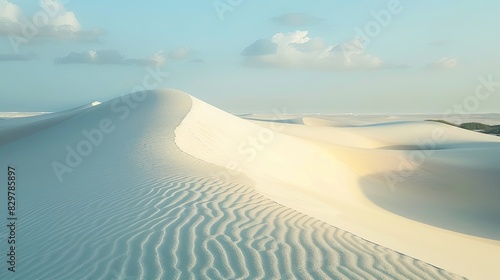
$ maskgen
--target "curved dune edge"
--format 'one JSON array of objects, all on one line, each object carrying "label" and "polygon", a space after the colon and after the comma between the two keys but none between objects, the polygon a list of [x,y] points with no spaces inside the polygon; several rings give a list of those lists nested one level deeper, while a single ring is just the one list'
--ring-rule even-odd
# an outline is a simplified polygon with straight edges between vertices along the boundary
[{"label": "curved dune edge", "polygon": [[[383,209],[370,200],[360,185],[360,181],[371,174],[381,174],[396,168],[392,163],[397,156],[407,155],[405,151],[362,152],[344,147],[336,143],[301,137],[298,132],[290,132],[282,127],[278,129],[276,123],[268,128],[241,119],[219,110],[192,97],[193,103],[191,110],[176,131],[175,142],[180,149],[195,157],[222,167],[226,175],[239,171],[249,176],[257,182],[257,190],[281,204],[307,214],[373,242],[450,271],[472,279],[493,279],[494,275],[500,275],[500,269],[497,262],[500,257],[500,241],[467,235],[407,219]],[[498,139],[451,128],[444,128],[446,134],[452,136],[443,145],[462,145],[466,149],[468,144],[482,141],[494,143],[498,143]],[[388,139],[373,140],[378,134],[371,125],[356,135],[363,138],[365,148],[377,146]],[[248,145],[252,139],[261,136],[261,144],[251,152]],[[404,130],[405,124],[397,124],[404,138],[413,138],[403,132],[411,134],[414,129]],[[390,124],[381,126],[386,135],[390,130]],[[498,164],[498,159],[489,158],[489,164]],[[492,150],[486,150],[486,154],[492,151],[498,155],[498,145]],[[438,183],[438,176],[431,177],[429,182]],[[482,196],[475,202],[477,207],[482,207],[481,203]],[[440,159],[441,166],[446,166],[447,159]],[[441,128],[441,124],[423,124]],[[497,191],[492,193],[496,195],[492,201],[499,199]],[[348,133],[353,133],[361,128],[354,128]],[[498,206],[493,205],[493,210],[498,212]],[[418,129],[426,129],[416,123]],[[342,142],[350,142],[349,138]],[[461,182],[455,182],[460,186]]]},{"label": "curved dune edge", "polygon": [[58,124],[85,112],[95,106],[99,105],[101,102],[93,102],[93,103],[65,111],[54,113],[49,113],[38,115],[15,118],[9,118],[0,120],[0,146],[4,145],[50,127]]},{"label": "curved dune edge", "polygon": [[[0,165],[15,164],[22,179],[17,195],[23,200],[20,206],[22,227],[19,231],[19,266],[15,279],[190,279],[195,278],[230,279],[462,279],[456,275],[375,244],[277,203],[256,192],[250,180],[244,176],[234,176],[229,183],[208,177],[221,169],[182,152],[174,142],[175,130],[191,109],[191,99],[181,91],[150,91],[144,100],[136,103],[127,96],[108,101],[71,119],[46,128],[0,147]],[[104,118],[110,120],[115,126],[73,172],[65,175],[63,182],[58,182],[51,169],[51,162],[64,160],[67,146],[73,147],[83,140],[81,130],[94,130]],[[11,279],[11,273],[2,268],[0,279]]]}]

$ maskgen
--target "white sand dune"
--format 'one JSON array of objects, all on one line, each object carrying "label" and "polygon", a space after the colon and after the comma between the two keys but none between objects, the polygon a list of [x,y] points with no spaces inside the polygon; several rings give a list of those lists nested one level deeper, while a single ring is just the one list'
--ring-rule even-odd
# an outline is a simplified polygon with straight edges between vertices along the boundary
[{"label": "white sand dune", "polygon": [[[322,127],[291,124],[256,123],[229,115],[179,91],[168,90],[122,97],[94,106],[89,106],[15,124],[9,120],[0,120],[0,166],[15,165],[18,175],[17,273],[0,270],[0,279],[460,279],[464,276],[473,279],[493,279],[500,272],[494,265],[498,257],[498,205],[493,203],[498,198],[497,175],[490,172],[498,166],[498,140],[493,137],[484,138],[451,130],[449,148],[437,149],[419,169],[435,172],[424,176],[417,171],[392,192],[378,175],[395,166],[395,158],[412,150],[387,148],[391,146],[409,146],[410,136],[398,142],[398,137],[380,136],[374,127],[344,132],[343,138],[359,134],[359,146],[344,140],[329,141],[333,133],[312,131]],[[409,201],[431,200],[430,209],[419,205],[417,213]],[[54,162],[66,165],[69,170],[58,177],[54,171]],[[442,220],[456,219],[453,225],[445,224],[425,211],[442,214]],[[442,174],[459,176],[438,181]],[[477,233],[468,227],[476,219]],[[405,125],[387,130],[403,132]],[[0,240],[5,240],[6,232],[0,230]],[[6,182],[5,173],[1,172],[0,181]],[[5,220],[6,211],[0,211],[0,218]],[[470,190],[472,185],[480,191],[476,193]],[[258,147],[252,149],[255,136]]]},{"label": "white sand dune", "polygon": [[500,138],[467,131],[438,123],[422,122],[394,122],[352,127],[336,127],[328,126],[267,123],[260,121],[247,122],[193,99],[193,107],[176,131],[176,142],[182,150],[199,158],[226,168],[244,172],[257,182],[256,189],[278,202],[375,242],[446,269],[474,279],[495,279],[500,272],[497,262],[500,258],[500,176]]}]

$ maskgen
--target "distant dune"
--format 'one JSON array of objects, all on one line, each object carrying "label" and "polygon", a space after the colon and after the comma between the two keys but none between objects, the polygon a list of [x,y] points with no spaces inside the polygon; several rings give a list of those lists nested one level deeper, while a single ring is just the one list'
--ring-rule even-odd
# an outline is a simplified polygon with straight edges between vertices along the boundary
[{"label": "distant dune", "polygon": [[[500,272],[500,171],[500,138],[477,133],[438,123],[399,120],[357,125],[333,118],[290,116],[281,118],[246,115],[242,118],[224,112],[182,92],[174,90],[159,90],[123,96],[100,104],[95,103],[64,112],[12,119],[0,119],[0,162],[3,167],[14,166],[17,171],[18,225],[17,273],[0,270],[0,279],[464,279],[496,279]],[[7,211],[0,210],[0,217],[6,222]],[[6,182],[6,172],[1,172],[0,182]],[[0,240],[5,240],[5,231],[0,231]]]}]

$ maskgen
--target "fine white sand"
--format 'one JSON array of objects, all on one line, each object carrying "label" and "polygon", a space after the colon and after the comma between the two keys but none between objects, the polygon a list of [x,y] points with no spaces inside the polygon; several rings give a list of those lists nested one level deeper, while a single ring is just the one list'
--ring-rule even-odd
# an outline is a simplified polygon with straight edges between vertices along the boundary
[{"label": "fine white sand", "polygon": [[[8,165],[16,167],[18,176],[17,201],[17,272],[13,275],[5,269],[0,270],[0,279],[457,279],[462,276],[474,279],[494,279],[500,272],[496,265],[499,255],[499,192],[498,187],[499,139],[437,124],[415,122],[365,126],[337,126],[335,120],[293,118],[297,121],[286,124],[263,120],[251,121],[232,116],[179,91],[166,90],[118,98],[101,104],[92,104],[64,112],[23,118],[0,120],[0,164],[4,170]],[[417,137],[426,138],[436,128],[443,130],[447,138],[432,146],[421,165],[405,168],[404,180],[391,187],[384,178],[384,172],[397,170],[401,160],[419,150],[414,142]],[[85,135],[103,127],[108,128],[99,139],[90,139]],[[54,169],[54,162],[66,165],[69,170],[58,177]],[[0,218],[6,222],[6,209],[0,209]],[[0,182],[6,182],[6,173],[1,172]],[[0,231],[0,240],[5,240],[5,231]]]},{"label": "fine white sand", "polygon": [[268,122],[247,116],[248,121],[232,116],[193,98],[193,107],[176,131],[176,142],[182,150],[196,157],[226,168],[241,171],[256,181],[256,189],[275,201],[379,244],[445,269],[473,279],[495,279],[500,273],[500,184],[500,138],[468,131],[438,123],[400,120],[366,125],[348,125],[326,119],[289,117],[278,121],[272,117]]}]

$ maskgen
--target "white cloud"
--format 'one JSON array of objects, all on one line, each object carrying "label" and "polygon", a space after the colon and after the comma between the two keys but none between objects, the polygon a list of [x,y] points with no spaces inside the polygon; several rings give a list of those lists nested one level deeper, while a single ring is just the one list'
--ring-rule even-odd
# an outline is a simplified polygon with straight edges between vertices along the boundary
[{"label": "white cloud", "polygon": [[[341,45],[337,44],[326,44],[322,38],[310,38],[307,31],[296,31],[291,33],[276,33],[270,40],[264,39],[259,40],[245,49],[242,54],[244,58],[243,63],[248,66],[263,67],[290,68],[312,69],[336,71],[349,70],[355,70],[376,69],[389,67],[378,58],[365,52],[363,48],[356,49],[356,51],[348,50]],[[256,45],[259,46],[267,46],[276,45],[276,49],[273,53],[269,53],[270,48],[265,48],[266,53],[260,53],[249,48]],[[262,40],[268,40],[264,43]],[[353,45],[349,42],[348,44]]]},{"label": "white cloud", "polygon": [[319,38],[312,38],[306,42],[299,44],[298,43],[295,47],[300,51],[305,52],[310,52],[319,51],[325,49],[329,49],[329,46],[325,43],[323,39]]},{"label": "white cloud", "polygon": [[457,58],[453,58],[443,57],[437,61],[426,66],[428,67],[425,67],[429,70],[444,70],[451,69],[457,67],[458,63],[458,59]]},{"label": "white cloud", "polygon": [[173,50],[168,53],[168,58],[175,60],[183,61],[184,60],[189,60],[189,62],[199,64],[205,63],[205,60],[196,56],[198,56],[198,52],[189,47],[185,46],[186,47],[180,47]]},{"label": "white cloud", "polygon": [[166,55],[164,51],[159,51],[155,53],[151,59],[151,61],[155,63],[157,65],[163,65],[165,64],[167,59]]},{"label": "white cloud", "polygon": [[1,23],[8,24],[12,24],[19,23],[23,15],[23,13],[21,9],[16,5],[6,0],[0,0],[0,25]]},{"label": "white cloud", "polygon": [[242,55],[245,56],[253,56],[266,55],[275,54],[277,49],[277,45],[269,40],[265,39],[261,39],[256,41],[242,51]]},{"label": "white cloud", "polygon": [[83,30],[74,12],[66,10],[63,4],[56,0],[40,0],[40,9],[32,15],[28,16],[24,14],[23,10],[18,6],[6,0],[0,0],[0,35],[8,36],[15,38],[16,44],[25,43],[31,39],[43,37],[46,38],[53,38],[69,40],[81,40],[92,41],[96,40],[103,34],[99,29],[88,30]]},{"label": "white cloud", "polygon": [[55,64],[79,64],[108,65],[140,66],[160,66],[165,64],[166,60],[165,53],[162,51],[157,52],[150,58],[139,58],[133,59],[127,58],[123,55],[117,50],[91,50],[84,52],[74,52],[62,57],[55,59]]},{"label": "white cloud", "polygon": [[75,32],[81,30],[81,26],[74,13],[70,11],[66,11],[66,10],[62,4],[56,0],[42,0],[40,5],[43,10],[48,10],[55,6],[58,12],[55,16],[49,18],[49,22],[48,25],[53,27],[56,30],[66,30]]}]

